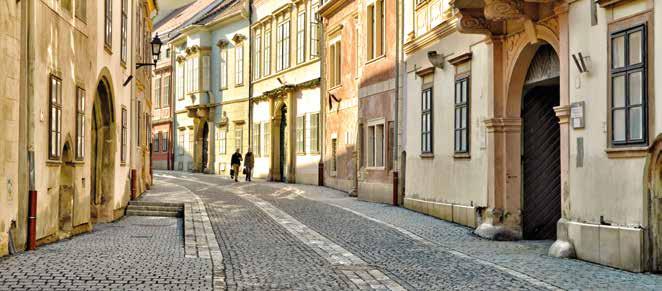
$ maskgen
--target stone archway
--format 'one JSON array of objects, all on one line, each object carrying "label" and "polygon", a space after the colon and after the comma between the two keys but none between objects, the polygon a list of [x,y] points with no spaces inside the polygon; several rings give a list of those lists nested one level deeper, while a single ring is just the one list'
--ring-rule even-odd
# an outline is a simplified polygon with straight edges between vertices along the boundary
[{"label": "stone archway", "polygon": [[[113,196],[114,186],[116,150],[117,146],[116,131],[115,114],[112,89],[108,77],[101,77],[97,85],[96,95],[92,107],[92,119],[90,139],[91,139],[90,155],[90,181],[91,213],[93,220],[106,220],[112,218],[112,207],[109,203]],[[123,154],[128,156],[128,152]]]},{"label": "stone archway", "polygon": [[58,235],[61,239],[70,236],[73,229],[74,198],[75,194],[74,177],[73,156],[70,139],[68,138],[62,149],[62,163],[60,167],[59,188],[58,211],[58,220],[59,222]]},{"label": "stone archway", "polygon": [[648,205],[648,227],[649,231],[647,232],[649,259],[650,272],[662,273],[662,134],[655,139],[652,145],[647,159],[644,176],[645,178],[645,190],[644,195]]},{"label": "stone archway", "polygon": [[288,125],[287,120],[288,108],[286,104],[283,102],[275,106],[271,132],[272,132],[272,150],[271,176],[273,181],[283,182],[287,181],[288,157],[287,143],[288,137]]}]

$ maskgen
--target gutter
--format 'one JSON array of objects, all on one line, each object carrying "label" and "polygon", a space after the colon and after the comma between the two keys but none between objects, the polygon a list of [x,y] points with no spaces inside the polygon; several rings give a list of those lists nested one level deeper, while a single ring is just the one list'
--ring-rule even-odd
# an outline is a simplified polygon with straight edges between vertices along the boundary
[{"label": "gutter", "polygon": [[[248,90],[248,127],[248,149],[251,149],[252,152],[259,149],[252,149],[253,141],[253,106],[252,102],[253,88],[253,84],[252,80],[254,75],[253,72],[253,41],[251,28],[252,22],[252,0],[247,1],[248,5],[248,15],[244,15],[241,13],[243,18],[247,19],[249,23],[248,28],[248,40],[249,46],[248,53],[249,51],[248,61],[249,65],[248,74],[249,74],[248,79],[249,83]],[[262,52],[258,52],[259,55]]]},{"label": "gutter", "polygon": [[393,163],[394,168],[393,171],[393,205],[398,207],[399,197],[399,177],[398,177],[400,165],[399,160],[399,153],[400,149],[399,144],[399,119],[400,85],[400,69],[402,57],[402,44],[401,39],[402,35],[401,31],[402,25],[401,13],[402,1],[396,0],[396,44],[396,64],[395,68],[396,77],[395,84],[396,90],[395,94],[394,115],[394,120]]},{"label": "gutter", "polygon": [[27,96],[26,100],[27,106],[27,145],[28,179],[28,221],[27,244],[27,250],[36,250],[36,238],[37,234],[36,230],[37,208],[37,191],[35,185],[35,167],[34,146],[35,134],[33,129],[34,123],[34,101],[33,82],[31,73],[32,69],[32,57],[35,53],[35,47],[32,45],[34,36],[34,28],[33,21],[35,21],[32,9],[33,1],[26,1],[25,8],[27,11],[27,34],[26,39],[27,53],[26,62],[27,68],[26,72],[27,90]]}]

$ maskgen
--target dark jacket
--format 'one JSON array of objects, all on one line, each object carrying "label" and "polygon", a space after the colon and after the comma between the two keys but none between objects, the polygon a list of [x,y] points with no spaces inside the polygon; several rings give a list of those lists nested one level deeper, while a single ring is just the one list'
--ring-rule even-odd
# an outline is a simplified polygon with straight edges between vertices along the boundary
[{"label": "dark jacket", "polygon": [[244,166],[250,169],[252,169],[254,166],[254,156],[252,152],[247,152],[245,156]]},{"label": "dark jacket", "polygon": [[234,153],[231,158],[231,165],[235,165],[236,164],[241,165],[242,157],[243,156],[239,153]]}]

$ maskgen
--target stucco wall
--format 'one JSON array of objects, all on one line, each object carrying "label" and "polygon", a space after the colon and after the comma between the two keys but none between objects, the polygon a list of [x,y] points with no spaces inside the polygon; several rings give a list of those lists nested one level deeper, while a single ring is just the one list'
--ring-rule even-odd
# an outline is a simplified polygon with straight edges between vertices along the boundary
[{"label": "stucco wall", "polygon": [[[483,36],[462,34],[455,32],[430,46],[419,50],[407,57],[406,93],[405,99],[406,139],[405,149],[407,153],[406,163],[405,196],[418,199],[470,206],[487,206],[487,163],[485,131],[483,121],[487,116],[488,97],[487,93],[489,84],[488,67],[490,51],[487,45],[481,42]],[[431,50],[443,55],[450,55],[448,59],[466,52],[472,52],[471,67],[470,99],[470,158],[454,158],[454,86],[456,69],[453,65],[446,63],[444,69],[436,69],[433,74],[433,158],[421,158],[421,95],[422,79],[414,71],[431,67],[427,54]]]},{"label": "stucco wall", "polygon": [[19,84],[22,79],[20,75],[21,36],[21,3],[10,1],[0,5],[0,19],[3,19],[3,27],[0,31],[0,54],[0,61],[3,65],[3,70],[0,70],[0,111],[4,113],[0,119],[0,127],[6,130],[0,137],[0,256],[8,254],[8,235],[12,222],[18,219],[18,188],[19,112]]}]

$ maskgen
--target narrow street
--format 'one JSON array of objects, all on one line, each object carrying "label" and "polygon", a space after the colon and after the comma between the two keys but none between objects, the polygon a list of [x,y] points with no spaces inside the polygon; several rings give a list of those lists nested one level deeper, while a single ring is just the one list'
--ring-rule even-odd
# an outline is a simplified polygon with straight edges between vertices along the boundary
[{"label": "narrow street", "polygon": [[[157,172],[155,185],[141,200],[148,201],[200,203],[200,218],[192,217],[193,222],[204,225],[207,216],[211,227],[195,227],[197,255],[189,255],[189,245],[185,249],[184,226],[181,219],[128,216],[115,223],[97,225],[92,233],[42,247],[35,251],[0,259],[0,289],[75,289],[178,290],[209,289],[224,290],[476,290],[513,289],[530,290],[553,289],[603,289],[622,290],[662,288],[662,279],[659,275],[631,273],[576,260],[552,258],[545,254],[552,241],[494,242],[473,236],[470,229],[401,208],[359,201],[335,190],[320,187],[263,182],[235,183],[223,177],[175,172]],[[210,244],[206,247],[200,244],[201,237]],[[134,244],[133,240],[142,240],[145,244]],[[203,254],[208,248],[211,255]]]}]

